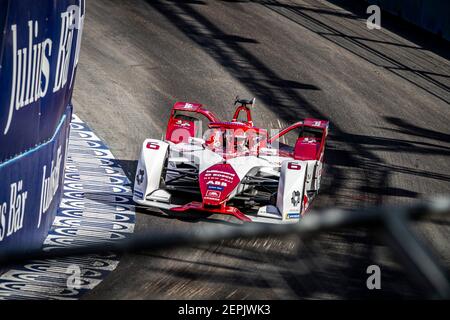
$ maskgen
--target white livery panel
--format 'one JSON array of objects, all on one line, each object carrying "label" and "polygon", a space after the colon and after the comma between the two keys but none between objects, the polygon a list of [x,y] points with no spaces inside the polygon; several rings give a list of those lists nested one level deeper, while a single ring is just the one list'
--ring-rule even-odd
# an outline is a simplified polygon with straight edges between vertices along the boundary
[{"label": "white livery panel", "polygon": [[303,199],[305,194],[305,189],[306,185],[305,182],[308,169],[308,161],[288,160],[281,163],[280,174],[280,178],[278,188],[277,203],[277,207],[281,214],[283,220],[298,220],[301,214],[304,210],[304,203]]}]

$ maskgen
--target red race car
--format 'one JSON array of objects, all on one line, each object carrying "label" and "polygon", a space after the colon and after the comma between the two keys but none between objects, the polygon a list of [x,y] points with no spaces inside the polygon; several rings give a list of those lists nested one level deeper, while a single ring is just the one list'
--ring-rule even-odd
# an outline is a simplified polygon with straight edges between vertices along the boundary
[{"label": "red race car", "polygon": [[251,110],[255,100],[236,99],[237,108],[231,121],[224,122],[200,104],[183,102],[177,102],[173,107],[164,140],[148,139],[144,141],[137,169],[133,195],[134,201],[140,205],[165,209],[179,212],[200,211],[213,214],[226,214],[247,222],[290,223],[298,221],[319,191],[322,172],[324,152],[329,125],[329,121],[314,119],[305,119],[269,136],[268,130],[254,126],[251,114]]}]

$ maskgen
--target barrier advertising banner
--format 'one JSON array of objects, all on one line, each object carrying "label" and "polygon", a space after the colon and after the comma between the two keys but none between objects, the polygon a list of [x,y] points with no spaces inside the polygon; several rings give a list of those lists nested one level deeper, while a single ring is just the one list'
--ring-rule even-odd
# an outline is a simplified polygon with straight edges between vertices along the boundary
[{"label": "barrier advertising banner", "polygon": [[71,100],[79,54],[84,18],[84,0],[0,0],[0,103],[0,254],[12,249],[30,249],[41,245],[52,222],[60,200],[68,133],[71,116]]}]

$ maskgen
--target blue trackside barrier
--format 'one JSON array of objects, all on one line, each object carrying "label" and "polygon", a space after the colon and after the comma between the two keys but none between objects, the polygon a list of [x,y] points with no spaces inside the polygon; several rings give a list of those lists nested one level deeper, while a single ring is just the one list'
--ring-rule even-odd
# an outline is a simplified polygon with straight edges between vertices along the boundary
[{"label": "blue trackside barrier", "polygon": [[365,0],[370,4],[374,4],[379,5],[381,9],[400,17],[405,20],[442,37],[445,39],[450,40],[450,1],[442,0]]},{"label": "blue trackside barrier", "polygon": [[40,247],[48,232],[57,211],[62,193],[62,182],[64,175],[64,163],[72,108],[68,107],[58,126],[54,136],[48,141],[12,159],[0,164],[0,252],[7,252],[15,250],[32,250]]},{"label": "blue trackside barrier", "polygon": [[0,0],[0,245],[0,254],[12,250],[29,250],[41,246],[55,215],[61,197],[67,141],[72,110],[71,101],[80,47],[80,42],[84,18],[84,0]]}]

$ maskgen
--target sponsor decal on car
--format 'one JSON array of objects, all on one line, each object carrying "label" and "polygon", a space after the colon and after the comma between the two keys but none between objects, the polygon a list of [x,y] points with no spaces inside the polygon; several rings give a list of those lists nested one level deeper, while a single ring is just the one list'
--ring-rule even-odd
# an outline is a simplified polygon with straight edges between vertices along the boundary
[{"label": "sponsor decal on car", "polygon": [[139,191],[135,190],[134,191],[134,195],[138,198],[143,199],[144,197],[143,193]]},{"label": "sponsor decal on car", "polygon": [[136,176],[136,181],[138,185],[141,185],[143,183],[144,179],[144,170],[139,168],[138,173]]},{"label": "sponsor decal on car", "polygon": [[292,193],[291,202],[295,208],[296,207],[297,207],[300,202],[301,198],[300,197],[300,192],[296,190]]},{"label": "sponsor decal on car", "polygon": [[300,218],[300,214],[298,213],[288,213],[287,215],[287,219],[298,219]]},{"label": "sponsor decal on car", "polygon": [[[236,173],[232,167],[228,164],[216,164],[207,169],[199,175],[200,186],[203,197],[204,203],[210,205],[217,205],[226,200],[230,194],[239,183],[239,179]],[[222,188],[221,190],[216,187]]]},{"label": "sponsor decal on car", "polygon": [[298,164],[294,162],[289,162],[288,165],[288,169],[291,170],[301,170],[301,165]]},{"label": "sponsor decal on car", "polygon": [[178,120],[174,123],[177,125],[183,127],[189,127],[191,126],[189,122],[183,122],[182,120]]},{"label": "sponsor decal on car", "polygon": [[227,182],[221,181],[215,181],[211,180],[209,181],[205,184],[209,186],[207,187],[212,187],[212,185],[221,186],[225,187],[229,184]]},{"label": "sponsor decal on car", "polygon": [[207,199],[214,199],[212,200],[220,199],[221,193],[220,191],[208,190],[206,193],[204,198]]},{"label": "sponsor decal on car", "polygon": [[224,190],[224,186],[216,185],[208,185],[207,189],[210,190],[215,190],[222,191]]},{"label": "sponsor decal on car", "polygon": [[147,150],[148,149],[155,150],[159,150],[160,148],[159,144],[157,142],[153,141],[149,141],[146,145]]}]

